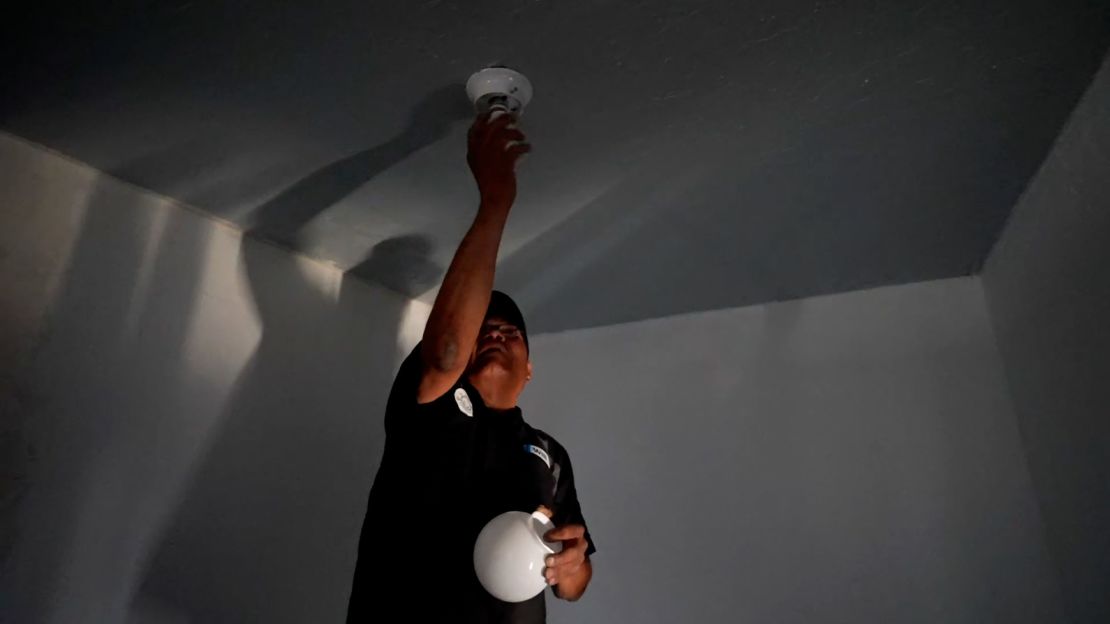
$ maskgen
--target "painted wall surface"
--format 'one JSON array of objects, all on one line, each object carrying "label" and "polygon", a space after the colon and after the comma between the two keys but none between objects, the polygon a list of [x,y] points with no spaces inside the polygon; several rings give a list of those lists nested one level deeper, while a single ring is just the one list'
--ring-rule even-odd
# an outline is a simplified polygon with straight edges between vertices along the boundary
[{"label": "painted wall surface", "polygon": [[552,605],[555,622],[1061,622],[1062,605],[978,279],[960,278],[538,337],[532,340],[535,376],[522,401],[527,419],[559,438],[570,451],[585,515],[597,543],[594,584],[580,603]]},{"label": "painted wall surface", "polygon": [[399,296],[343,278],[339,271],[263,244],[244,241],[236,230],[7,135],[0,135],[0,274],[2,298],[3,484],[0,622],[337,622],[343,619],[367,492],[380,456],[383,402],[399,356],[397,340],[409,304]]},{"label": "painted wall surface", "polygon": [[1104,64],[1048,157],[1022,197],[986,265],[982,277],[1019,422],[1065,596],[1074,622],[1110,622],[1110,103],[1110,64]]}]

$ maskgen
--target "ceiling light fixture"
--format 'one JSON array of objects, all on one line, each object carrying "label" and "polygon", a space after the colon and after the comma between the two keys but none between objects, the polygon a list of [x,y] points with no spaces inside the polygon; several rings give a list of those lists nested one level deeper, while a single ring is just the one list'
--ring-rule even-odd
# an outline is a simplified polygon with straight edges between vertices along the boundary
[{"label": "ceiling light fixture", "polygon": [[470,76],[466,84],[467,94],[479,114],[499,110],[507,112],[517,117],[521,116],[525,107],[531,100],[533,93],[531,82],[522,74],[506,67],[494,66],[479,71]]}]

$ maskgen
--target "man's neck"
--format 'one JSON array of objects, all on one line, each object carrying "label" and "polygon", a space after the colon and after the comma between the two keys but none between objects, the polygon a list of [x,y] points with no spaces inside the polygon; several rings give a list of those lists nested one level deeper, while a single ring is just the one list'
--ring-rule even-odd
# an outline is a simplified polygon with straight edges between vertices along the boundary
[{"label": "man's neck", "polygon": [[482,398],[483,402],[491,411],[498,412],[505,412],[510,411],[515,408],[517,404],[516,397],[510,393],[504,392],[499,392],[494,389],[486,388],[479,386],[475,386]]},{"label": "man's neck", "polygon": [[480,376],[474,376],[470,378],[470,382],[479,393],[485,406],[494,412],[505,412],[514,409],[517,405],[518,393],[504,387],[504,384],[489,383],[490,379],[484,379]]}]

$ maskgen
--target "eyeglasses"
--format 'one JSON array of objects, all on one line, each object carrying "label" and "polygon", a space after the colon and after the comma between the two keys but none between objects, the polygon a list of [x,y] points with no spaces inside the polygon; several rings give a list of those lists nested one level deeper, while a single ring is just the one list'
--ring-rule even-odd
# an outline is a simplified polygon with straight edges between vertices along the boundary
[{"label": "eyeglasses", "polygon": [[482,337],[488,336],[495,330],[507,339],[515,339],[521,337],[521,330],[514,325],[508,324],[503,324],[499,325],[495,324],[489,324],[482,327]]}]

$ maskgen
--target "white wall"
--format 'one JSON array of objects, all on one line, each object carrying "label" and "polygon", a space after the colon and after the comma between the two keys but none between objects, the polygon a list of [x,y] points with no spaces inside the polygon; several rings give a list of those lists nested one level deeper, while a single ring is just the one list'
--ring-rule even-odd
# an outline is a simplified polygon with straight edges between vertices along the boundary
[{"label": "white wall", "polygon": [[343,619],[367,492],[381,453],[381,410],[399,354],[397,338],[409,305],[395,295],[344,279],[339,271],[242,238],[237,231],[10,136],[0,134],[0,279],[2,296],[3,484],[0,622],[337,622]]},{"label": "white wall", "polygon": [[983,272],[982,277],[1049,538],[1073,622],[1110,622],[1110,61],[1101,69],[1047,158],[1018,203]]},{"label": "white wall", "polygon": [[533,341],[535,378],[522,399],[527,419],[559,438],[571,452],[585,514],[598,545],[593,585],[581,603],[551,607],[557,622],[1053,622],[1062,620],[1062,607],[978,279],[967,278],[895,287],[536,337]]}]

